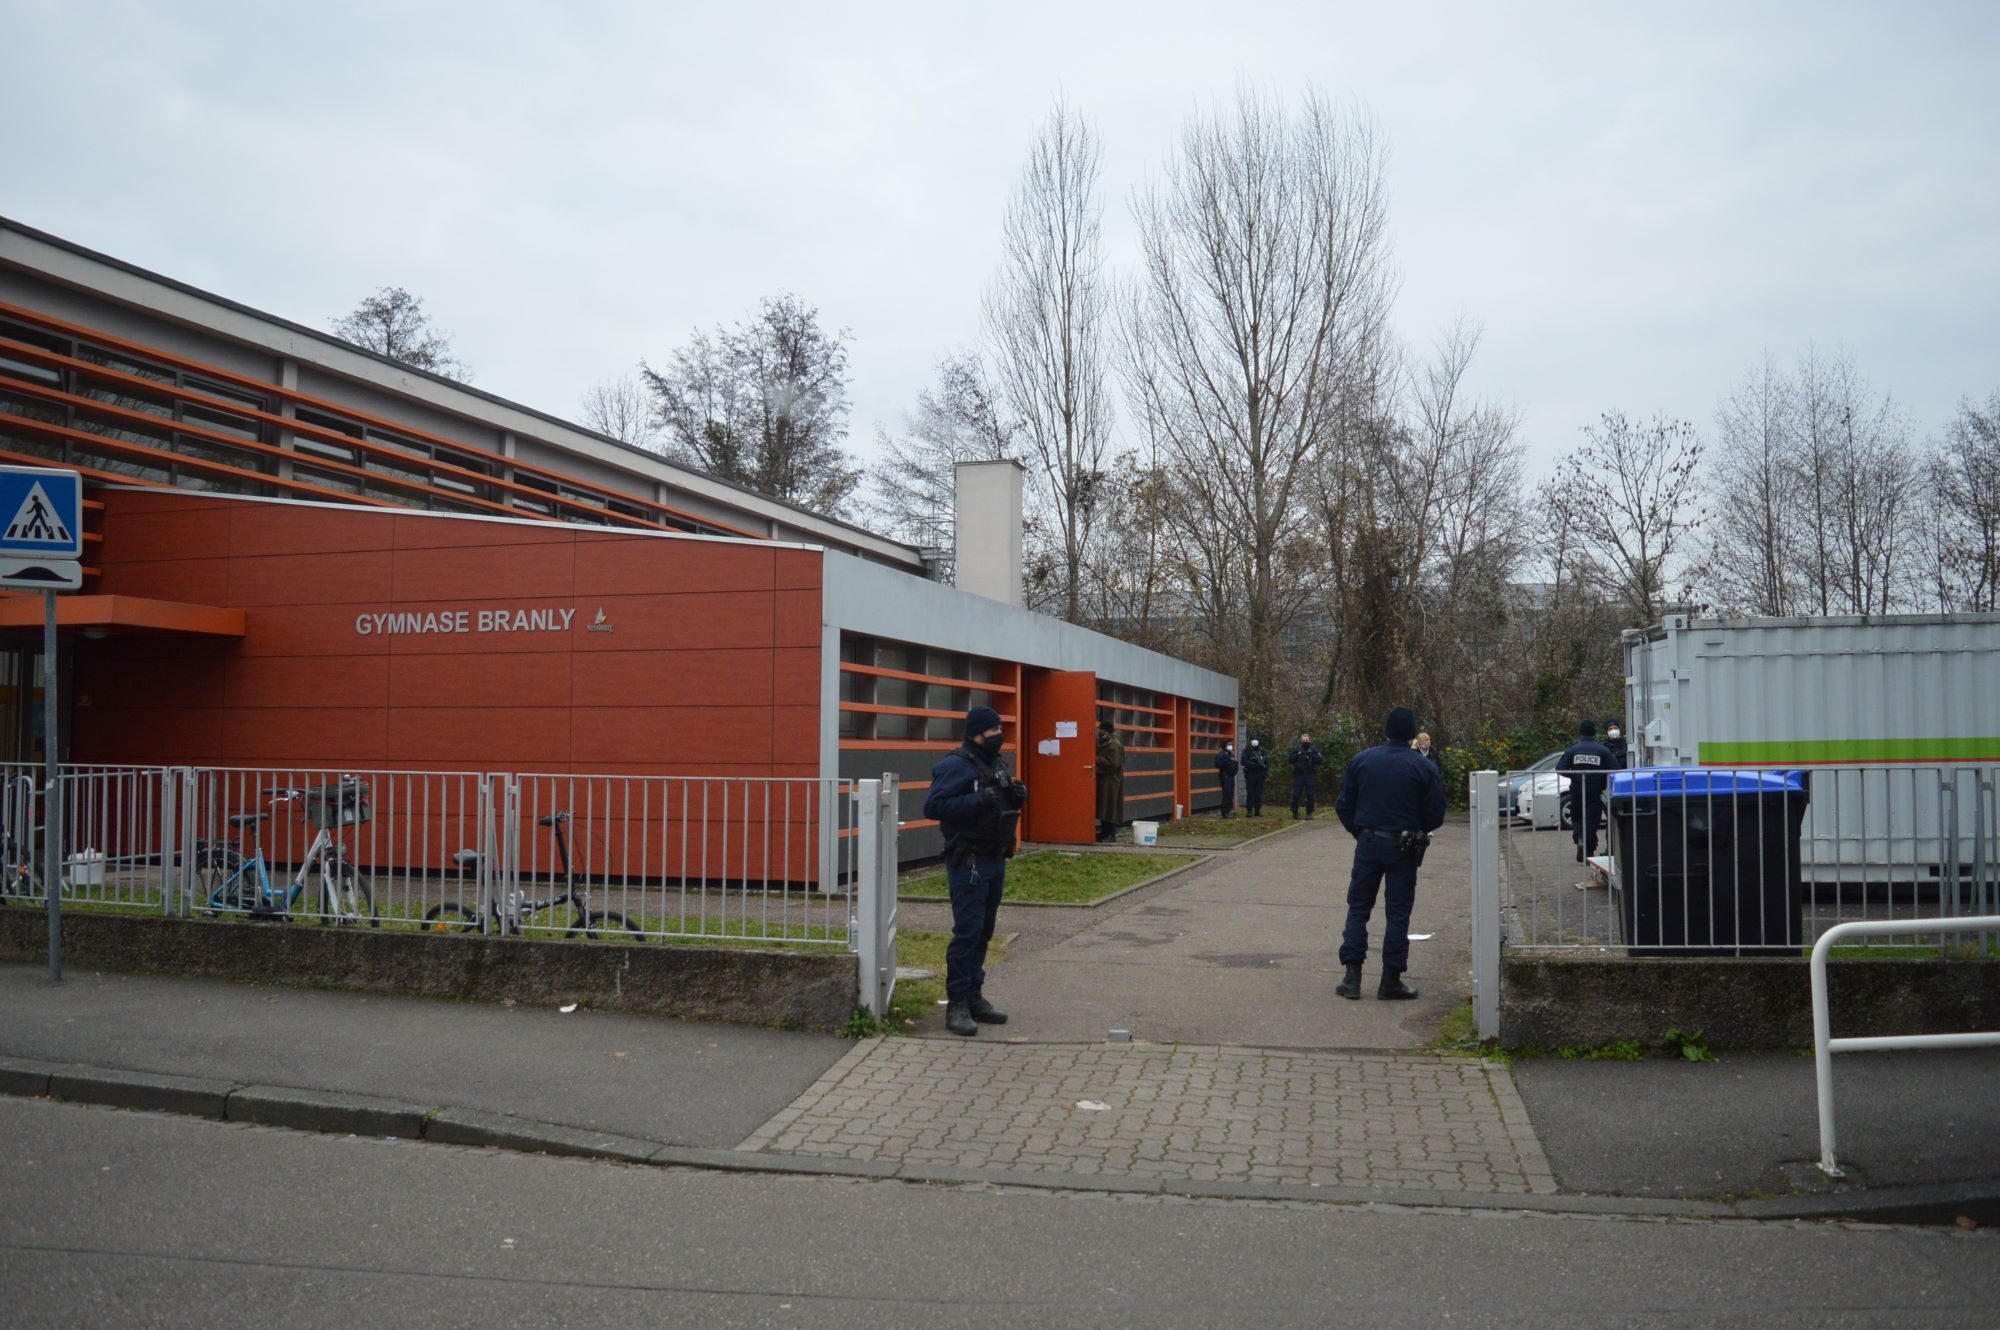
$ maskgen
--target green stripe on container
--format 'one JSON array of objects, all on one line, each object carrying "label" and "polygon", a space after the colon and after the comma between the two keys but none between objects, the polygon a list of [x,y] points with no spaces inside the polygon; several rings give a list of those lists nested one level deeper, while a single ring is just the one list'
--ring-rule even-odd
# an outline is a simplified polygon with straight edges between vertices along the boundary
[{"label": "green stripe on container", "polygon": [[1698,749],[1701,764],[1761,766],[1793,763],[1925,761],[2000,761],[2000,737],[1962,737],[1930,739],[1882,739],[1746,742],[1702,742]]}]

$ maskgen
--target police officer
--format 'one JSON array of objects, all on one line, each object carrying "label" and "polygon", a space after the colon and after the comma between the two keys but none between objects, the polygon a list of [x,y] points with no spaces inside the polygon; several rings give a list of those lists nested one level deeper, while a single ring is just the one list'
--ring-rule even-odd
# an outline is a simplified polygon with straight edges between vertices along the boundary
[{"label": "police officer", "polygon": [[946,952],[947,1029],[955,1035],[976,1036],[979,1024],[1005,1024],[1008,1017],[983,996],[984,964],[1003,892],[1006,860],[1013,855],[1016,828],[1027,791],[1002,762],[1003,729],[997,711],[978,705],[967,712],[963,744],[936,762],[924,807],[924,817],[937,820],[945,836],[944,858],[953,917],[952,937]]},{"label": "police officer", "polygon": [[1383,970],[1376,997],[1385,1000],[1415,999],[1419,992],[1401,981],[1408,964],[1408,929],[1418,874],[1429,832],[1443,824],[1446,804],[1445,792],[1435,764],[1409,746],[1418,732],[1414,712],[1400,706],[1389,713],[1385,723],[1386,743],[1358,753],[1345,770],[1334,809],[1356,842],[1348,893],[1348,908],[1339,957],[1346,974],[1334,991],[1343,998],[1358,999],[1367,947],[1367,928],[1378,893],[1386,880]]},{"label": "police officer", "polygon": [[1596,723],[1587,717],[1579,724],[1577,741],[1564,750],[1557,763],[1557,771],[1569,779],[1568,801],[1573,839],[1577,844],[1576,858],[1579,864],[1595,853],[1604,791],[1608,775],[1615,765],[1613,751],[1596,740]]},{"label": "police officer", "polygon": [[1261,815],[1265,783],[1268,775],[1268,758],[1257,737],[1252,737],[1248,742],[1241,763],[1245,787],[1245,804],[1246,816],[1256,817]]},{"label": "police officer", "polygon": [[1303,798],[1308,820],[1314,816],[1318,767],[1324,764],[1325,757],[1314,745],[1309,734],[1301,734],[1299,741],[1288,754],[1292,775],[1290,812],[1295,820],[1299,817],[1299,806]]},{"label": "police officer", "polygon": [[1613,756],[1613,769],[1625,769],[1630,763],[1628,743],[1624,736],[1620,722],[1615,718],[1611,718],[1606,721],[1604,744]]},{"label": "police officer", "polygon": [[1221,794],[1220,816],[1225,819],[1231,817],[1235,804],[1235,783],[1240,764],[1235,756],[1233,743],[1227,742],[1216,753],[1214,764],[1218,774]]}]

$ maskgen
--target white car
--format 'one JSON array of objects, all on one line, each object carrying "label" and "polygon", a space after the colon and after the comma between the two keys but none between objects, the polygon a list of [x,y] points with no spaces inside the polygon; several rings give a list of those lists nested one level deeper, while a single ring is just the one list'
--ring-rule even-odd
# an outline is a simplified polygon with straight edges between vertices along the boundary
[{"label": "white car", "polygon": [[1523,787],[1517,799],[1515,816],[1528,822],[1533,829],[1552,828],[1570,829],[1572,822],[1570,802],[1567,796],[1570,785],[1570,777],[1551,772],[1537,772]]}]

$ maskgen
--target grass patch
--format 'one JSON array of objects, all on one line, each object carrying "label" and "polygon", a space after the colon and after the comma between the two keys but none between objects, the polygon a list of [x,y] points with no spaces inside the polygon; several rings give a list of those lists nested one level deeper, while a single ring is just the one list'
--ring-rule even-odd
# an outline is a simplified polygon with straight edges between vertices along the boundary
[{"label": "grass patch", "polygon": [[[1022,855],[1009,862],[1005,885],[1005,900],[1081,904],[1090,903],[1138,882],[1197,861],[1198,855],[1143,855],[1043,850]],[[902,899],[948,900],[946,876],[942,867],[905,878],[898,891]]]},{"label": "grass patch", "polygon": [[1159,838],[1162,842],[1178,839],[1246,840],[1272,832],[1292,824],[1292,818],[1265,815],[1254,818],[1242,815],[1224,819],[1214,815],[1198,815],[1160,824]]},{"label": "grass patch", "polygon": [[[945,995],[946,948],[950,940],[949,932],[918,930],[899,930],[897,940],[897,959],[899,967],[914,967],[932,971],[935,977],[921,980],[901,979],[896,984],[890,1008],[883,1022],[883,1033],[908,1033]],[[1005,956],[1005,942],[997,936],[988,947],[987,966],[989,970]]]},{"label": "grass patch", "polygon": [[1438,1023],[1431,1044],[1433,1051],[1449,1056],[1473,1057],[1493,1060],[1508,1066],[1512,1065],[1512,1054],[1495,1040],[1481,1041],[1476,1032],[1476,1022],[1472,1005],[1469,1001],[1451,1009]]}]

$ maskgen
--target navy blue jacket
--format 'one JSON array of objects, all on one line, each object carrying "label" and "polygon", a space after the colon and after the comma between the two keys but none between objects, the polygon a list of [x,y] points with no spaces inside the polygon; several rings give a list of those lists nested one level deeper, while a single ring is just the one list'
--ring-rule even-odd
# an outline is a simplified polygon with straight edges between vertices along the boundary
[{"label": "navy blue jacket", "polygon": [[1341,822],[1352,835],[1364,830],[1394,832],[1437,829],[1445,819],[1446,795],[1435,764],[1405,744],[1387,743],[1358,753],[1346,768],[1334,809]]},{"label": "navy blue jacket", "polygon": [[1563,752],[1557,763],[1557,770],[1570,778],[1571,785],[1567,795],[1573,810],[1584,800],[1595,806],[1602,796],[1610,772],[1621,765],[1610,748],[1593,739],[1579,739]]},{"label": "navy blue jacket", "polygon": [[[967,749],[962,746],[943,756],[935,765],[923,809],[925,817],[938,821],[945,836],[972,831],[988,805],[979,790],[979,771]],[[998,777],[1004,769],[996,762],[993,769]]]}]

